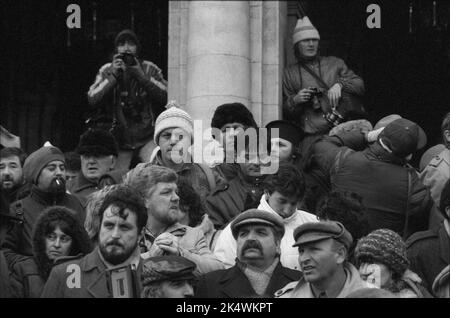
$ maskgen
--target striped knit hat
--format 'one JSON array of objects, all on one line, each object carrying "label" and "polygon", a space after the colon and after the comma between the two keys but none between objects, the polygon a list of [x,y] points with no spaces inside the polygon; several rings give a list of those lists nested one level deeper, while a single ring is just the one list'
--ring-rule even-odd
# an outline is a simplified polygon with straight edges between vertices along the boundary
[{"label": "striped knit hat", "polygon": [[355,256],[358,263],[366,258],[386,265],[392,271],[400,276],[405,272],[409,265],[409,261],[406,254],[406,245],[402,239],[397,233],[387,229],[377,229],[359,240],[355,250]]},{"label": "striped knit hat", "polygon": [[179,105],[174,101],[170,101],[166,106],[167,110],[161,113],[156,120],[155,124],[154,141],[157,145],[159,142],[159,137],[162,131],[168,128],[181,128],[192,136],[193,134],[193,121],[191,117],[188,113],[181,109]]},{"label": "striped knit hat", "polygon": [[318,30],[313,26],[311,22],[307,16],[306,16],[302,19],[298,19],[296,26],[293,33],[293,42],[294,46],[297,42],[307,39],[316,39],[320,40],[320,36]]}]

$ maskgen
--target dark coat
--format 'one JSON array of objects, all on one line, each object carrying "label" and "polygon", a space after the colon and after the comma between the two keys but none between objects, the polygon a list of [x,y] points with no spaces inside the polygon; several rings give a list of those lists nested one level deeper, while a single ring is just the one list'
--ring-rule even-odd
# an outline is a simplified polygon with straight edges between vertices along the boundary
[{"label": "dark coat", "polygon": [[77,178],[75,178],[73,184],[72,182],[68,184],[68,188],[69,192],[77,197],[85,209],[89,195],[101,189],[103,181],[109,178],[108,184],[118,184],[122,182],[122,176],[129,170],[112,170],[104,175],[99,179],[97,183],[91,182],[85,178],[81,171],[79,173]]},{"label": "dark coat", "polygon": [[0,298],[10,298],[12,295],[10,288],[9,278],[10,274],[8,267],[8,265],[5,257],[4,256],[3,251],[0,250]]},{"label": "dark coat", "polygon": [[[259,204],[260,199],[262,192],[258,191],[258,193],[252,193],[250,188],[243,180],[242,176],[239,175],[229,182],[224,182],[218,185],[215,189],[206,199],[205,205],[207,213],[215,228],[219,229],[223,228],[236,216],[247,209],[252,208],[256,208]],[[258,178],[254,183],[255,187],[262,189],[262,178]]]},{"label": "dark coat", "polygon": [[50,223],[56,220],[62,220],[67,224],[69,229],[68,233],[72,239],[72,247],[69,255],[73,258],[79,258],[88,253],[92,250],[90,240],[85,230],[76,217],[63,210],[54,210],[50,213],[44,212],[36,223],[33,239],[33,257],[29,257],[15,264],[12,272],[11,281],[11,285],[14,297],[23,298],[38,298],[42,292],[43,288],[52,268],[56,264],[46,256],[46,249],[45,236]]},{"label": "dark coat", "polygon": [[[228,269],[211,272],[201,277],[195,291],[195,297],[200,298],[248,298],[259,297],[252,287],[250,282],[240,268],[236,265]],[[265,297],[274,297],[275,292],[291,282],[299,280],[302,276],[302,272],[283,267],[279,262],[273,273],[265,293]]]},{"label": "dark coat", "polygon": [[[365,142],[364,134],[357,132],[352,132],[337,136],[323,138],[314,144],[314,160],[318,168],[330,184],[332,190],[353,192],[361,196],[366,209],[370,230],[382,228],[388,228],[402,235],[404,230],[408,196],[408,173],[411,177],[410,197],[408,213],[409,217],[408,226],[406,233],[406,237],[415,232],[427,229],[430,210],[432,203],[429,190],[423,184],[414,170],[405,166],[403,160],[390,154],[385,150],[377,142],[370,145],[362,151],[356,151],[349,148],[359,147]],[[359,137],[360,145],[356,144]]]},{"label": "dark coat", "polygon": [[10,214],[23,220],[22,222],[13,221],[2,245],[7,260],[10,268],[14,267],[15,263],[26,258],[33,255],[32,244],[32,236],[34,227],[38,218],[43,210],[51,206],[58,205],[66,207],[76,212],[77,217],[80,223],[84,225],[85,212],[81,204],[77,198],[67,193],[57,198],[50,198],[46,196],[34,186],[29,196],[12,204],[10,210]]},{"label": "dark coat", "polygon": [[445,229],[442,222],[441,226],[430,230],[416,233],[411,236],[407,241],[407,256],[411,263],[410,265],[410,269],[422,278],[424,286],[431,292],[432,290],[432,285],[436,277],[444,268],[450,264],[450,238]]},{"label": "dark coat", "polygon": [[[92,252],[82,258],[57,265],[52,270],[40,298],[109,298],[113,296],[108,286],[108,282],[106,270],[106,266],[103,262],[100,257],[98,248],[95,248]],[[140,283],[140,276],[142,261],[141,259],[137,278]],[[72,282],[73,285],[67,284],[67,282]]]}]

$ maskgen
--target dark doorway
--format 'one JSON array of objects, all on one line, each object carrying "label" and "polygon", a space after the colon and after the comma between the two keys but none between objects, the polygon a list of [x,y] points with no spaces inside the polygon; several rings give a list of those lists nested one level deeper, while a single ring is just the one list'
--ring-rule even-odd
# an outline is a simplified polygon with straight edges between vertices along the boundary
[{"label": "dark doorway", "polygon": [[[141,42],[143,59],[152,61],[160,67],[167,79],[168,13],[168,1],[80,0],[76,1],[58,0],[39,1],[25,0],[8,0],[1,5],[8,10],[2,10],[3,52],[6,62],[2,71],[1,94],[0,100],[2,108],[1,124],[13,133],[21,137],[22,147],[28,152],[32,152],[48,140],[66,152],[75,148],[79,137],[85,128],[84,121],[89,115],[89,107],[86,96],[87,91],[100,67],[111,60],[114,37],[121,29],[133,27]],[[70,3],[77,3],[81,9],[81,29],[67,29],[66,20],[69,15],[65,10]]]},{"label": "dark doorway", "polygon": [[[441,142],[440,127],[444,114],[450,110],[450,3],[446,1],[415,0],[407,1],[381,0],[377,1],[347,0],[309,0],[297,2],[321,33],[321,53],[325,55],[333,55],[343,58],[349,67],[363,77],[366,87],[366,103],[372,123],[389,114],[396,113],[416,122],[427,132],[428,138],[427,148]],[[369,29],[365,22],[370,13],[365,12],[370,3],[379,4],[381,11],[381,29]],[[420,159],[420,154],[415,159]]]}]

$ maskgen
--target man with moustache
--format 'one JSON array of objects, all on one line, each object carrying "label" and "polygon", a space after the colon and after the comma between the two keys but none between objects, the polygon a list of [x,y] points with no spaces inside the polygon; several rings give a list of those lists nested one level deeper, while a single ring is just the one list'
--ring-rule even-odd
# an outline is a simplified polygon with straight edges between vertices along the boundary
[{"label": "man with moustache", "polygon": [[283,221],[280,216],[263,210],[251,209],[242,213],[234,219],[231,225],[232,234],[237,243],[237,253],[236,265],[228,269],[211,272],[201,277],[194,295],[199,298],[239,298],[272,297],[275,291],[286,284],[301,278],[301,272],[284,267],[280,264],[280,243],[285,231]]},{"label": "man with moustache", "polygon": [[51,146],[44,146],[29,155],[25,161],[23,171],[25,179],[31,186],[31,193],[26,197],[13,203],[10,208],[10,214],[14,219],[11,218],[11,227],[6,236],[2,246],[6,258],[11,268],[25,256],[30,256],[33,254],[32,247],[32,234],[34,226],[39,215],[45,208],[56,205],[63,206],[72,210],[75,215],[79,218],[80,222],[84,222],[85,214],[83,207],[76,197],[67,193],[65,185],[65,159],[63,154],[58,148]]},{"label": "man with moustache", "polygon": [[299,248],[299,263],[304,276],[298,281],[290,283],[275,293],[275,297],[280,298],[342,298],[361,288],[376,287],[362,280],[357,269],[352,264],[347,261],[348,251],[353,241],[351,234],[345,228],[341,223],[333,221],[320,221],[322,222],[306,223],[298,227],[294,232],[294,240],[297,242],[293,245]]},{"label": "man with moustache", "polygon": [[170,255],[175,255],[182,256],[196,264],[195,275],[204,274],[208,272],[223,268],[222,264],[208,248],[205,236],[203,230],[198,227],[194,228],[186,225],[180,224],[181,214],[179,207],[179,200],[177,184],[178,176],[173,169],[162,166],[154,165],[151,163],[141,163],[128,173],[124,180],[124,184],[131,186],[143,196],[148,213],[148,220],[144,230],[144,236],[141,243],[143,256],[146,259],[153,256]]},{"label": "man with moustache", "polygon": [[25,152],[20,148],[14,147],[8,147],[0,150],[0,186],[1,194],[3,198],[5,207],[9,207],[9,204],[14,202],[19,199],[20,192],[23,188],[25,181],[23,175],[23,167],[25,160],[27,156]]},{"label": "man with moustache", "polygon": [[[113,298],[113,289],[109,282],[115,270],[127,266],[135,278],[133,288],[136,293],[140,288],[140,275],[142,271],[142,258],[140,257],[139,242],[141,238],[141,232],[147,221],[147,214],[143,199],[134,189],[120,184],[117,188],[108,193],[99,210],[100,221],[99,244],[93,251],[84,257],[57,265],[53,268],[42,294],[41,298]],[[138,298],[138,293],[133,295]]]}]

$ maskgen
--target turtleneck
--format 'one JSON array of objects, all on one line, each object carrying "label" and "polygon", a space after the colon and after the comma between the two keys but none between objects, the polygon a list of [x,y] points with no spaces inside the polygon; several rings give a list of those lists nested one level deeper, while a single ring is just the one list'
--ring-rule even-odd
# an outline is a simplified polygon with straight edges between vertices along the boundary
[{"label": "turtleneck", "polygon": [[57,203],[62,201],[65,195],[65,193],[57,194],[57,195],[42,190],[35,185],[33,185],[31,191],[31,196],[36,200],[41,202],[45,205],[53,205]]}]

